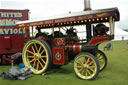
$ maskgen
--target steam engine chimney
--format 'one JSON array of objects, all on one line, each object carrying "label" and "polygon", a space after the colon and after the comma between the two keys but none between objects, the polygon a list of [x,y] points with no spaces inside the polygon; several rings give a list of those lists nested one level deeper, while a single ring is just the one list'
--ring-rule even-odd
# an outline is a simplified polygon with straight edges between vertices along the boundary
[{"label": "steam engine chimney", "polygon": [[84,0],[84,11],[88,11],[93,9],[91,9],[90,1],[91,0]]},{"label": "steam engine chimney", "polygon": [[[90,41],[92,37],[91,28],[91,24],[89,23],[87,24],[86,25],[86,31],[87,37],[86,35],[87,41],[88,43]],[[90,1],[91,0],[84,0],[84,11],[88,11],[93,10],[91,8]]]}]

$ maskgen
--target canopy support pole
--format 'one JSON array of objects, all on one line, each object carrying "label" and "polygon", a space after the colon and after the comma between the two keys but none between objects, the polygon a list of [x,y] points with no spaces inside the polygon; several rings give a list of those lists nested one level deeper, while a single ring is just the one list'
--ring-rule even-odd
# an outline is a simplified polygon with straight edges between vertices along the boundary
[{"label": "canopy support pole", "polygon": [[34,30],[32,25],[32,39],[34,36],[33,32],[34,33],[33,29]]},{"label": "canopy support pole", "polygon": [[92,37],[91,28],[91,23],[87,23],[86,26],[86,37],[88,43],[90,41]]}]

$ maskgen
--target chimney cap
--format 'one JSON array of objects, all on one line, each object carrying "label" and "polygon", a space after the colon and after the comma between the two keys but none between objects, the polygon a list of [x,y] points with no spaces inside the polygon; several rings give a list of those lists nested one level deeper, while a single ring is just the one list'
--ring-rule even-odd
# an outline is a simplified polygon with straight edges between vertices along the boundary
[{"label": "chimney cap", "polygon": [[92,10],[91,7],[90,0],[84,0],[84,11],[88,11]]}]

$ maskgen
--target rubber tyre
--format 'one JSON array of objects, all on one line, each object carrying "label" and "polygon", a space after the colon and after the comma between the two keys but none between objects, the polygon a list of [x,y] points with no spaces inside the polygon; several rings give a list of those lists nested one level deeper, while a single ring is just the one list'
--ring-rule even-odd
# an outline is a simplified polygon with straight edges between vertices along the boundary
[{"label": "rubber tyre", "polygon": [[[78,54],[75,58],[73,64],[73,68],[76,76],[81,79],[84,80],[94,80],[98,75],[100,68],[97,58],[93,55],[89,53],[85,52]],[[78,66],[82,68],[80,69],[77,67],[75,66]],[[91,71],[92,67],[94,67],[93,70],[94,71]],[[81,70],[82,71],[81,74],[78,70]],[[79,63],[82,62],[83,64],[83,65]],[[82,60],[81,62],[81,59],[84,59],[84,61]],[[85,74],[83,75],[83,70]]]}]

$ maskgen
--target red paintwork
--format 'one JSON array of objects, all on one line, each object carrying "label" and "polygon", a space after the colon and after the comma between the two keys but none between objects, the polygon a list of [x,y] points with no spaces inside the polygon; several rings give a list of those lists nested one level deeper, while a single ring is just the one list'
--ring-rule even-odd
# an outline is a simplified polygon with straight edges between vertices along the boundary
[{"label": "red paintwork", "polygon": [[44,38],[46,37],[40,36],[38,37],[36,38],[38,39],[43,40],[47,40]]},{"label": "red paintwork", "polygon": [[[1,43],[0,41],[0,54],[8,54],[12,53],[21,52],[24,45],[24,36],[22,35],[13,35],[9,36],[10,35],[6,36],[2,36],[0,39]],[[7,37],[11,37],[7,39],[4,38]]]},{"label": "red paintwork", "polygon": [[[67,52],[71,52],[73,54],[80,54],[78,53],[82,52],[82,47],[83,45],[79,43],[74,43],[76,44],[72,44],[66,45],[65,43],[65,46],[62,46],[59,44],[60,45],[56,44],[57,47],[58,48],[54,47],[53,50],[53,63],[56,64],[67,64],[68,63],[68,57]],[[107,41],[111,40],[113,37],[109,35],[105,35],[101,36],[93,36],[91,40],[87,45],[92,46],[96,46],[96,45],[101,43]],[[61,58],[62,56],[61,60],[58,60],[57,61],[56,56],[57,53],[61,54]],[[55,44],[57,41],[57,39],[64,39],[62,38],[56,38],[55,40]],[[66,61],[67,63],[65,63]]]},{"label": "red paintwork", "polygon": [[[100,10],[93,11],[95,12],[91,14],[88,14],[90,13],[83,15],[79,16],[75,15],[77,16],[65,17],[55,19],[51,19],[50,21],[50,19],[46,20],[31,22],[27,22],[23,24],[25,27],[28,26],[42,26],[41,28],[52,28],[52,26],[53,24],[55,28],[55,26],[58,27],[57,23],[58,24],[60,25],[58,26],[65,26],[67,25],[63,23],[72,23],[73,25],[77,25],[82,24],[84,23],[75,24],[72,22],[76,21],[80,21],[79,22],[82,20],[89,20],[94,19],[94,22],[98,17],[98,19],[107,17],[108,19],[111,15],[115,20],[115,21],[119,21],[120,20],[119,13],[118,9],[116,8],[112,8],[114,9],[109,9],[109,11],[106,10],[106,13],[104,9],[104,12]],[[105,22],[108,22],[108,20],[106,21],[105,19]],[[102,20],[101,22],[103,22]],[[46,25],[44,26],[42,25]]]},{"label": "red paintwork", "polygon": [[69,44],[71,45],[67,45],[68,50],[74,52],[72,53],[77,54],[81,52],[81,44],[79,43],[77,43],[73,45]]},{"label": "red paintwork", "polygon": [[[73,54],[77,54],[81,52],[81,47],[80,43],[77,43],[73,45],[67,45],[63,47],[61,46],[62,47],[58,46],[60,47],[54,47],[53,50],[53,64],[68,64],[69,60],[68,59],[68,52],[72,52]],[[62,57],[61,58],[60,60],[57,60],[56,56],[57,58],[57,52],[58,53],[62,56],[58,56],[58,57]],[[65,51],[65,49],[66,49],[66,50]]]},{"label": "red paintwork", "polygon": [[77,53],[77,54],[81,52],[81,47],[80,43],[76,43],[75,46],[74,50],[75,52],[73,53]]},{"label": "red paintwork", "polygon": [[[89,11],[87,14],[83,15],[64,17],[61,18],[61,17],[54,19],[56,18],[45,20],[35,21],[31,22],[27,21],[25,24],[25,22],[20,24],[17,24],[17,28],[33,26],[36,26],[37,29],[44,29],[49,28],[53,29],[54,27],[71,26],[87,24],[106,22],[109,22],[109,18],[111,17],[115,19],[115,21],[119,21],[120,18],[119,13],[117,8],[115,8],[115,9],[107,11],[106,13],[104,9],[104,12],[98,12],[97,10],[96,14],[94,10],[94,13],[90,14],[89,15]],[[50,45],[53,52],[53,64],[67,64],[69,62],[68,59],[70,56],[69,54],[68,56],[68,52],[70,54],[77,54],[86,49],[84,43],[82,44],[74,42],[69,43],[71,42],[69,41],[74,41],[73,37],[69,36],[64,36],[66,37],[57,38],[53,37],[53,39],[51,39]],[[85,45],[90,45],[91,48],[91,46],[93,47],[102,42],[104,42],[110,40],[111,40],[109,35],[105,35],[103,36],[95,35],[97,36],[93,36],[90,42],[86,42],[89,43]],[[40,39],[44,40],[44,39],[40,37]],[[78,38],[77,40],[74,40],[79,42]],[[82,47],[83,45],[83,49]],[[91,49],[93,49],[92,47]]]},{"label": "red paintwork", "polygon": [[61,47],[57,48],[53,48],[53,64],[68,64],[68,56],[67,51],[64,50],[64,48],[59,48]]},{"label": "red paintwork", "polygon": [[[0,9],[0,12],[4,12],[15,13],[22,13],[23,18],[22,16],[22,18],[18,18],[17,20],[24,21],[24,20],[28,20],[29,19],[29,15],[28,14],[29,10],[28,9],[24,10],[15,10],[11,9],[13,10],[7,9]],[[0,17],[0,19],[15,19],[13,18],[4,18]]]},{"label": "red paintwork", "polygon": [[66,41],[65,38],[55,38],[54,41],[54,45],[57,46],[62,46],[66,45]]},{"label": "red paintwork", "polygon": [[68,52],[66,50],[65,54],[64,58],[65,56],[65,64],[68,64],[69,60],[68,59]]},{"label": "red paintwork", "polygon": [[96,46],[96,45],[106,41],[109,41],[110,40],[110,36],[108,35],[104,35],[106,36],[93,36],[91,40],[88,44],[88,45],[92,46]]},{"label": "red paintwork", "polygon": [[[6,35],[0,35],[0,54],[4,55],[12,53],[21,52],[24,45],[25,38],[24,40],[25,35],[23,34],[19,34],[13,35],[10,34]],[[20,18],[10,18],[12,17],[6,18],[8,17],[4,18],[0,16],[0,18],[1,20],[6,19],[10,19],[14,20],[12,19],[23,21],[24,20],[28,20],[29,19],[29,15],[28,14],[29,10],[12,10],[4,9],[0,9],[0,12],[4,12],[15,13],[22,13],[22,17]],[[0,28],[1,29],[15,29],[13,28],[17,29],[15,27],[3,26],[1,27]],[[26,29],[27,36],[28,38],[29,33],[29,29]]]}]

